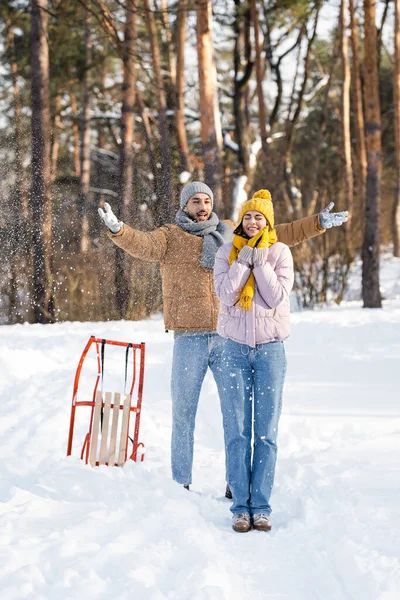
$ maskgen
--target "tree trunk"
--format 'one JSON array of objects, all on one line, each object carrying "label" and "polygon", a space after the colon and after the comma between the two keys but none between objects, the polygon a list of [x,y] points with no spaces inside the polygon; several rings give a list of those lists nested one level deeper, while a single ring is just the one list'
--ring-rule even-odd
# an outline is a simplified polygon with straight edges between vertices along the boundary
[{"label": "tree trunk", "polygon": [[154,82],[158,101],[158,111],[160,143],[161,168],[158,178],[158,185],[155,190],[159,189],[161,193],[158,197],[160,208],[158,212],[160,223],[171,222],[175,212],[174,208],[172,187],[172,152],[167,117],[167,102],[161,67],[160,50],[158,41],[156,24],[153,12],[150,5],[150,0],[144,0],[146,12],[145,18],[151,47]]},{"label": "tree trunk", "polygon": [[131,205],[132,195],[133,153],[134,129],[134,114],[136,79],[136,52],[137,30],[137,11],[136,0],[127,0],[126,5],[126,17],[124,34],[123,53],[123,74],[122,97],[121,126],[120,167],[120,181],[121,213],[123,219],[129,219],[129,209]]},{"label": "tree trunk", "polygon": [[394,77],[394,100],[395,124],[396,163],[395,168],[396,175],[395,188],[395,197],[393,207],[393,232],[394,256],[400,257],[400,0],[394,0],[395,12],[395,54]]},{"label": "tree trunk", "polygon": [[[100,97],[98,101],[98,108],[102,114],[106,114],[109,107],[109,105],[106,100],[107,79],[108,79],[107,61],[104,61],[101,69],[100,73],[96,73],[96,79],[100,81],[97,85],[98,89],[98,93]],[[108,127],[103,120],[98,123],[97,128],[97,144],[98,148],[103,149],[107,148],[107,137]],[[123,90],[121,90],[121,94],[123,95]],[[97,200],[97,194],[96,197]]]},{"label": "tree trunk", "polygon": [[302,200],[303,206],[303,215],[308,216],[314,214],[318,200],[320,195],[320,191],[317,184],[320,170],[322,151],[322,145],[325,140],[328,119],[330,94],[334,78],[333,74],[335,69],[338,57],[340,41],[337,34],[332,55],[328,81],[325,88],[324,99],[321,108],[321,113],[317,129],[317,133],[314,148],[315,148],[312,160],[313,167],[306,186],[303,186],[303,196]]},{"label": "tree trunk", "polygon": [[255,58],[257,92],[259,112],[259,123],[262,148],[265,155],[267,151],[267,142],[266,109],[262,83],[264,76],[262,66],[261,49],[259,29],[258,9],[256,0],[251,0],[251,12],[253,25],[255,50],[256,60]]},{"label": "tree trunk", "polygon": [[367,172],[367,161],[365,140],[364,119],[359,58],[358,24],[355,15],[354,0],[349,0],[351,35],[352,57],[352,91],[353,101],[354,123],[356,142],[357,172],[358,206],[359,204],[360,214],[363,214],[365,203],[365,196]]},{"label": "tree trunk", "polygon": [[[133,151],[134,129],[134,112],[136,79],[135,64],[137,29],[137,11],[136,0],[126,0],[126,15],[123,48],[123,72],[121,126],[120,167],[119,179],[120,183],[120,215],[123,220],[129,221],[132,214],[131,208],[133,180]],[[127,268],[124,250],[116,248],[116,267],[115,271],[116,299],[117,310],[121,319],[125,317],[130,294],[130,274]]]},{"label": "tree trunk", "polygon": [[[11,272],[9,291],[9,315],[8,320],[10,324],[24,321],[21,313],[18,296],[20,276],[27,276],[27,267],[32,268],[29,264],[30,249],[28,240],[29,236],[29,211],[27,187],[23,164],[23,133],[20,91],[18,81],[18,67],[15,55],[15,41],[13,27],[11,20],[6,19],[7,33],[7,45],[11,54],[11,74],[12,80],[14,123],[15,171],[18,175],[15,182],[15,186],[10,199],[12,210],[12,221],[10,235],[8,236],[10,255],[10,274]],[[21,262],[25,267],[21,274]]]},{"label": "tree trunk", "polygon": [[[236,17],[234,23],[234,37],[235,41],[234,52],[234,86],[233,109],[235,120],[235,126],[236,140],[239,149],[238,154],[239,162],[241,166],[241,174],[248,178],[250,167],[250,143],[251,145],[249,110],[248,106],[249,98],[249,81],[254,63],[251,60],[250,25],[250,7],[242,5],[241,0],[235,0],[236,10]],[[247,63],[242,74],[242,63]]]},{"label": "tree trunk", "polygon": [[75,176],[80,178],[80,138],[78,118],[78,111],[77,106],[76,97],[75,93],[71,91],[70,94],[71,106],[71,110],[74,117],[72,125],[73,133],[73,150],[74,166]]},{"label": "tree trunk", "polygon": [[206,182],[214,192],[214,206],[217,213],[224,217],[229,207],[223,207],[223,192],[222,188],[223,176],[222,145],[222,134],[216,80],[216,70],[213,58],[213,51],[211,31],[212,21],[211,0],[196,0],[197,24],[196,28],[199,86],[200,125],[203,148],[204,172]]},{"label": "tree trunk", "polygon": [[166,46],[166,50],[168,61],[168,70],[170,81],[171,88],[175,88],[176,84],[176,64],[174,59],[173,50],[172,37],[168,17],[168,6],[166,0],[161,0],[162,20],[164,30]]},{"label": "tree trunk", "polygon": [[[292,118],[290,118],[291,106],[289,107],[288,118],[286,130],[286,138],[282,172],[285,185],[284,189],[288,208],[288,212],[292,214],[292,218],[297,219],[301,218],[303,215],[302,195],[300,189],[300,182],[294,175],[292,171],[292,149],[294,140],[295,130],[301,111],[303,104],[303,100],[309,76],[311,55],[311,51],[316,34],[320,7],[318,3],[315,17],[313,31],[310,38],[307,39],[307,48],[304,60],[303,74],[303,78],[300,90],[297,95],[294,82],[291,105],[294,103],[294,97],[298,96],[296,107]],[[301,48],[301,37],[299,40],[299,53]]]},{"label": "tree trunk", "polygon": [[[154,149],[154,136],[151,127],[148,110],[147,111],[139,89],[136,87],[136,92],[137,106],[138,106],[142,122],[142,130],[144,138],[149,159],[150,168],[152,173],[155,187],[155,192],[158,198],[161,194],[161,190],[157,187],[159,179],[158,176],[159,169],[157,165],[157,158]],[[156,215],[153,215],[154,223],[156,220]]]},{"label": "tree trunk", "polygon": [[23,136],[23,131],[21,105],[20,92],[18,81],[18,68],[16,58],[15,60],[14,34],[11,23],[9,23],[8,38],[8,44],[12,51],[11,74],[12,78],[13,98],[15,129],[15,163],[18,176],[16,180],[16,194],[18,205],[18,212],[24,221],[28,221],[29,217],[28,192],[27,185],[23,163],[23,146],[22,142]]},{"label": "tree trunk", "polygon": [[188,4],[188,0],[180,0],[178,6],[176,30],[176,97],[177,95],[175,118],[177,134],[177,139],[180,162],[180,167],[181,171],[192,172],[192,168],[189,157],[189,149],[186,132],[184,112],[185,106],[184,102],[185,66],[184,53],[185,49],[187,18]]},{"label": "tree trunk", "polygon": [[380,190],[382,162],[381,149],[381,121],[379,97],[379,87],[376,24],[375,25],[376,11],[375,0],[364,0],[364,52],[365,56],[364,63],[364,94],[367,161],[366,198],[365,209],[365,229],[362,254],[363,263],[362,268],[362,294],[364,308],[381,308],[381,298],[379,282],[380,236]]},{"label": "tree trunk", "polygon": [[85,40],[85,73],[82,86],[82,107],[81,130],[80,159],[80,180],[81,186],[79,204],[79,213],[81,221],[81,243],[80,247],[81,253],[86,253],[89,248],[89,224],[87,207],[90,182],[90,145],[91,137],[90,114],[90,94],[91,76],[90,72],[92,60],[92,44],[90,28],[90,22],[91,20],[89,11],[85,11],[84,42]]},{"label": "tree trunk", "polygon": [[34,318],[36,323],[47,323],[53,321],[54,315],[54,302],[51,289],[52,283],[52,256],[51,252],[52,230],[52,210],[50,192],[50,118],[49,95],[49,68],[47,0],[32,0],[31,21],[31,63],[32,77],[31,81],[32,101],[32,184],[30,198],[30,203],[32,219],[33,281],[34,295],[33,299],[34,307]]},{"label": "tree trunk", "polygon": [[341,41],[340,45],[341,51],[342,79],[341,110],[341,127],[342,149],[342,167],[343,171],[342,184],[342,195],[343,199],[340,208],[342,210],[347,209],[349,212],[349,222],[346,228],[348,246],[350,242],[349,236],[350,222],[353,206],[353,180],[352,157],[351,143],[350,120],[350,85],[351,81],[350,74],[350,68],[348,46],[347,21],[348,10],[347,0],[342,0],[340,11],[340,31]]},{"label": "tree trunk", "polygon": [[56,95],[55,102],[55,110],[53,122],[52,140],[51,153],[51,181],[54,182],[57,176],[57,166],[59,150],[60,142],[59,137],[59,133],[61,125],[61,92],[58,91]]}]

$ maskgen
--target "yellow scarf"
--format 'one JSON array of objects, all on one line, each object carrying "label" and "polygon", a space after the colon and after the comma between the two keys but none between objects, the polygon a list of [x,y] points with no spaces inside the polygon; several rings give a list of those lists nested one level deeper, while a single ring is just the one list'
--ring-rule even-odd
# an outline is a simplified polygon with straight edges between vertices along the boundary
[{"label": "yellow scarf", "polygon": [[[268,225],[256,235],[250,239],[246,239],[239,235],[235,234],[233,238],[233,243],[228,260],[230,265],[236,260],[239,253],[242,248],[247,245],[253,248],[257,246],[259,248],[268,248],[277,241],[277,237],[275,229],[269,229]],[[255,291],[255,279],[252,271],[244,286],[240,292],[238,303],[237,303],[239,307],[246,311],[250,310]]]}]

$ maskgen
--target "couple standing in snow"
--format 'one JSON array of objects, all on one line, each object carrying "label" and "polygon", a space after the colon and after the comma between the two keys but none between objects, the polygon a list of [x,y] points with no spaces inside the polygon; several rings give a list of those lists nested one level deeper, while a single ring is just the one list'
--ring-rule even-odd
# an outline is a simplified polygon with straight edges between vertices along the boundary
[{"label": "couple standing in snow", "polygon": [[182,189],[175,224],[167,224],[151,232],[143,232],[132,228],[118,220],[108,204],[98,212],[108,228],[108,234],[115,244],[137,258],[160,263],[163,292],[165,329],[174,331],[171,387],[173,416],[171,450],[172,474],[174,480],[188,488],[192,480],[192,470],[195,418],[202,384],[208,367],[212,370],[218,389],[222,409],[226,454],[227,496],[232,498],[233,530],[244,532],[252,528],[269,530],[270,498],[273,482],[276,457],[276,439],[286,365],[283,341],[289,334],[289,293],[293,283],[293,265],[289,246],[296,245],[346,221],[347,213],[330,213],[333,203],[319,214],[301,219],[290,224],[274,225],[273,204],[268,190],[261,190],[242,206],[238,228],[229,221],[221,221],[213,211],[213,192],[207,185],[201,182],[192,182]]}]

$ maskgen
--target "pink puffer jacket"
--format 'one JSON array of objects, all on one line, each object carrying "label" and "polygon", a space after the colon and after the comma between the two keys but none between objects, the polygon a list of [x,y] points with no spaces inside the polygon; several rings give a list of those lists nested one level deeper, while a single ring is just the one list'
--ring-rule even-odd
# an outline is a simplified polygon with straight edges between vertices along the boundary
[{"label": "pink puffer jacket", "polygon": [[238,307],[237,302],[240,292],[248,278],[250,273],[250,267],[238,261],[234,261],[230,268],[228,258],[233,244],[225,244],[217,252],[214,270],[214,281],[216,293],[221,301],[217,330],[220,335],[238,342],[253,347],[257,344],[261,344],[286,339],[290,333],[290,315],[289,294],[293,285],[294,275],[292,254],[285,244],[277,242],[269,248],[267,261],[261,266],[255,266],[253,272],[256,282],[256,289],[251,308],[248,312]]}]

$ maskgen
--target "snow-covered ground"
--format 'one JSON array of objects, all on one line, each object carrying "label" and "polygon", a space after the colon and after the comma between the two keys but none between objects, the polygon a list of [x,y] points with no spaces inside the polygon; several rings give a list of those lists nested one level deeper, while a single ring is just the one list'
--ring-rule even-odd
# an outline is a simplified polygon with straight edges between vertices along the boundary
[{"label": "snow-covered ground", "polygon": [[[0,328],[0,423],[1,445],[0,482],[0,596],[2,600],[26,599],[43,600],[165,600],[397,600],[400,596],[400,413],[400,297],[396,287],[400,278],[399,261],[391,261],[386,276],[388,295],[383,310],[362,310],[358,301],[339,307],[292,314],[292,336],[287,342],[288,372],[280,430],[278,466],[272,501],[272,531],[237,534],[231,530],[229,503],[224,497],[224,462],[221,417],[213,377],[206,378],[197,418],[193,487],[189,493],[171,481],[169,468],[171,413],[169,392],[172,334],[164,334],[161,316],[145,322],[67,323],[50,326],[4,326]],[[82,350],[90,335],[147,344],[147,363],[140,439],[147,445],[144,463],[130,463],[121,468],[84,466],[76,449],[72,457],[65,458],[74,373]],[[106,354],[106,389],[111,379],[123,381],[124,358],[111,350]],[[82,380],[90,387],[96,372],[89,364]]]}]

